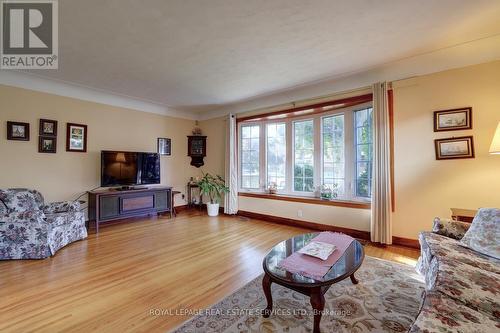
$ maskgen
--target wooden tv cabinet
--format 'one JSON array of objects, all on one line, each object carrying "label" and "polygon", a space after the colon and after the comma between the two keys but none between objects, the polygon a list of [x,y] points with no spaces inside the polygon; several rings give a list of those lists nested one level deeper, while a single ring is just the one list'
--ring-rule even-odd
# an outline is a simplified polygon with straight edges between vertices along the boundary
[{"label": "wooden tv cabinet", "polygon": [[88,213],[89,217],[89,228],[92,222],[95,222],[96,234],[99,230],[99,224],[105,222],[133,217],[164,213],[168,212],[172,218],[172,187],[153,187],[128,190],[123,190],[109,189],[105,190],[88,192],[89,202],[89,209]]}]

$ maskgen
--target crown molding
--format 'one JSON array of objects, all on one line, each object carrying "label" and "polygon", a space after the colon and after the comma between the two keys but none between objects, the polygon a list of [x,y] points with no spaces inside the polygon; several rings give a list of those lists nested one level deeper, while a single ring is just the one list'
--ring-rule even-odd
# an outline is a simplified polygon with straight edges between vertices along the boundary
[{"label": "crown molding", "polygon": [[396,81],[443,71],[500,60],[500,34],[459,44],[391,62],[375,67],[355,72],[345,73],[332,78],[306,84],[228,105],[222,105],[219,109],[200,113],[199,120],[207,120],[224,116],[231,113],[235,114],[273,107],[279,105],[306,100],[312,98],[325,97],[371,85],[375,82],[386,81]]},{"label": "crown molding", "polygon": [[151,102],[128,96],[89,87],[68,82],[50,79],[29,73],[11,70],[0,70],[0,84],[10,86],[67,97],[129,109],[172,117],[193,120],[198,119],[198,114],[192,112],[177,110],[161,104]]}]

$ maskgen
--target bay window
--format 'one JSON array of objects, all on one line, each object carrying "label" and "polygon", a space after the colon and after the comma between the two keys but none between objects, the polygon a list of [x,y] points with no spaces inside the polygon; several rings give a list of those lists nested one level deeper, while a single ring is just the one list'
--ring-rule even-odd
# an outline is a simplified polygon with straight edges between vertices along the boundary
[{"label": "bay window", "polygon": [[241,127],[241,139],[240,151],[241,153],[240,158],[241,164],[240,162],[241,187],[249,189],[260,189],[260,125],[245,125]]},{"label": "bay window", "polygon": [[286,123],[270,123],[266,125],[266,158],[267,182],[268,186],[273,185],[279,190],[284,190],[286,186]]},{"label": "bay window", "polygon": [[344,122],[344,114],[338,114],[340,115],[329,116],[322,118],[322,141],[323,147],[322,151],[323,163],[323,184],[337,193],[338,197],[343,197],[345,192],[345,156],[344,151],[345,147]]},{"label": "bay window", "polygon": [[306,110],[294,116],[275,118],[271,117],[245,121],[238,123],[239,149],[240,191],[265,192],[271,186],[276,188],[280,194],[300,196],[319,196],[319,188],[330,188],[338,200],[356,200],[365,201],[371,199],[372,163],[373,148],[372,129],[373,119],[371,101],[360,105],[316,113],[317,109]]},{"label": "bay window", "polygon": [[294,133],[293,139],[294,143],[293,156],[294,154],[293,175],[293,191],[298,192],[314,192],[314,139],[313,120],[293,121]]}]

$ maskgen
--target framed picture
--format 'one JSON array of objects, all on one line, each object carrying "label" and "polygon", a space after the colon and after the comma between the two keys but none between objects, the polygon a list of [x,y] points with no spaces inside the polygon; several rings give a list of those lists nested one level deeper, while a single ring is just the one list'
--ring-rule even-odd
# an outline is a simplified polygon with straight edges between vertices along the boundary
[{"label": "framed picture", "polygon": [[166,155],[170,156],[171,154],[171,139],[169,138],[158,138],[157,146],[158,148],[158,153],[161,155]]},{"label": "framed picture", "polygon": [[472,107],[465,107],[467,108],[452,109],[448,110],[436,111],[434,113],[434,132],[444,131],[461,130],[472,129]]},{"label": "framed picture", "polygon": [[57,126],[58,122],[54,120],[42,119],[40,119],[39,130],[39,135],[44,136],[57,136]]},{"label": "framed picture", "polygon": [[10,140],[29,141],[30,137],[30,123],[14,122],[8,121],[7,124],[7,139]]},{"label": "framed picture", "polygon": [[39,143],[38,152],[41,153],[56,153],[57,143],[57,137],[49,136],[39,136]]},{"label": "framed picture", "polygon": [[87,125],[77,124],[71,123],[67,123],[67,131],[66,146],[66,150],[72,152],[87,152],[87,138],[88,134],[87,129]]},{"label": "framed picture", "polygon": [[473,136],[465,136],[463,137],[458,137],[439,139],[435,139],[435,144],[436,160],[452,159],[474,158],[474,153]]}]

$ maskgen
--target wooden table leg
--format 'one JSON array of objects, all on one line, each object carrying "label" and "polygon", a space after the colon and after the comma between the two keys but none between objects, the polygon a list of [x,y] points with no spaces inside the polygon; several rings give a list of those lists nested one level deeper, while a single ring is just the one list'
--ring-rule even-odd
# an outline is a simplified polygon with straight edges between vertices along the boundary
[{"label": "wooden table leg", "polygon": [[311,291],[310,302],[312,306],[314,313],[314,322],[313,333],[320,333],[320,323],[325,304],[325,299],[320,287],[316,287],[318,288],[313,288]]},{"label": "wooden table leg", "polygon": [[267,306],[265,310],[264,309],[263,317],[267,319],[270,315],[272,310],[273,304],[271,290],[271,286],[272,282],[270,277],[266,274],[265,273],[262,282],[263,290],[266,297],[267,302]]},{"label": "wooden table leg", "polygon": [[350,275],[351,282],[354,284],[358,284],[360,282],[355,278],[354,273]]}]

